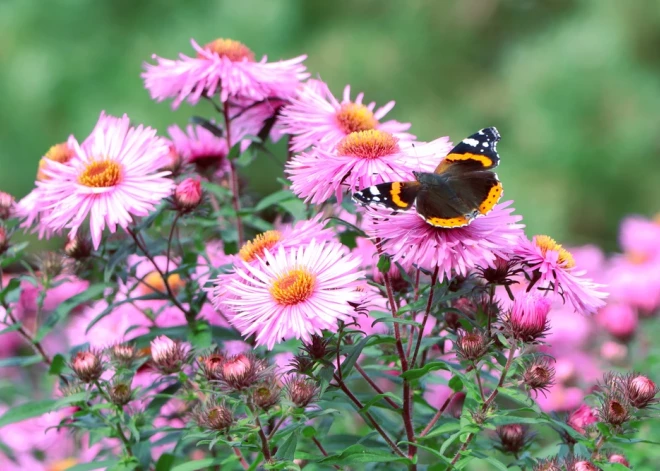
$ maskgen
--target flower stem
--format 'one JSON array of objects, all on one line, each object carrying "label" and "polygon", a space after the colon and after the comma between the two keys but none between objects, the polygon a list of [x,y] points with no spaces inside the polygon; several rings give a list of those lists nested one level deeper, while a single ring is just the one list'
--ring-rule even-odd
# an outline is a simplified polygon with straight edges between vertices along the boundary
[{"label": "flower stem", "polygon": [[[235,213],[238,242],[239,248],[244,244],[244,238],[243,225],[240,216],[239,182],[238,173],[235,164],[234,159],[228,159],[230,170],[232,197],[232,202]],[[223,114],[225,123],[225,127],[227,146],[230,153],[232,148],[231,135],[230,129],[231,123],[231,119],[229,115],[229,108],[228,103],[223,103]]]},{"label": "flower stem", "polygon": [[414,368],[419,352],[423,335],[430,313],[432,306],[434,295],[434,289],[437,282],[438,275],[439,271],[439,267],[436,267],[431,279],[431,282],[429,296],[422,324],[420,328],[417,340],[412,359],[411,358],[410,364],[411,368]]},{"label": "flower stem", "polygon": [[[133,455],[128,438],[125,436],[119,420],[114,426],[117,432],[118,436],[122,443],[124,449],[128,456],[133,456]],[[110,398],[101,386],[98,380],[93,383],[96,387],[102,397],[110,404],[113,404]],[[105,422],[112,427],[113,425],[105,416],[101,415]]]},{"label": "flower stem", "polygon": [[[328,455],[327,451],[326,451],[322,445],[316,437],[312,437],[312,440],[317,447],[323,455],[323,456],[327,457]],[[334,468],[337,469],[342,469],[337,465],[333,465]]]},{"label": "flower stem", "polygon": [[444,412],[453,398],[457,392],[453,392],[444,402],[433,417],[427,426],[423,430],[420,434],[419,438],[423,437],[428,434]]},{"label": "flower stem", "polygon": [[[384,391],[381,389],[358,363],[355,363],[354,367],[363,377],[372,388],[379,394],[384,394]],[[383,399],[395,409],[400,409],[400,406],[390,398],[386,396],[383,396]]]}]

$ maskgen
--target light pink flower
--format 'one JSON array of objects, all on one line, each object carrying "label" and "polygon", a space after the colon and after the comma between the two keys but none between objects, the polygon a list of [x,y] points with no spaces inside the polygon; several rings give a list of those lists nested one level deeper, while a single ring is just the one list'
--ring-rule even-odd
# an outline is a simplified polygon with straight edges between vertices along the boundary
[{"label": "light pink flower", "polygon": [[643,259],[660,258],[660,244],[657,243],[660,238],[660,223],[638,216],[631,216],[624,219],[621,224],[619,236],[619,241],[621,246],[624,251],[630,258],[639,260]]},{"label": "light pink flower", "polygon": [[309,151],[297,155],[287,163],[286,171],[292,183],[291,190],[307,202],[319,204],[324,202],[334,195],[340,203],[344,191],[357,191],[369,186],[385,182],[413,180],[412,171],[432,172],[452,147],[447,137],[442,137],[428,143],[401,141],[390,133],[378,130],[366,130],[352,133],[345,137],[333,148],[314,147]]},{"label": "light pink flower", "polygon": [[201,47],[192,39],[191,43],[197,54],[197,58],[192,58],[180,53],[178,61],[152,56],[157,65],[144,63],[145,72],[141,75],[152,98],[160,102],[166,99],[173,98],[172,108],[177,108],[184,99],[194,106],[202,96],[212,97],[219,92],[221,102],[225,103],[229,99],[246,99],[259,101],[272,97],[287,99],[293,95],[300,82],[309,76],[302,63],[307,56],[300,56],[286,61],[268,62],[265,56],[257,63],[254,53],[240,42],[228,39],[218,39]]},{"label": "light pink flower", "polygon": [[375,109],[375,103],[363,104],[363,93],[359,93],[353,102],[350,97],[350,85],[345,86],[341,102],[334,97],[325,83],[319,80],[310,79],[300,88],[298,93],[281,112],[280,126],[283,132],[293,135],[291,143],[291,151],[300,152],[313,146],[317,146],[325,149],[331,149],[345,137],[353,132],[377,129],[392,134],[399,139],[410,141],[416,137],[406,132],[410,127],[410,123],[402,123],[392,120],[381,122],[382,118],[394,107],[395,102],[391,101],[382,107]]},{"label": "light pink flower", "polygon": [[576,316],[574,311],[570,307],[561,305],[559,307],[550,311],[549,316],[550,327],[544,341],[548,344],[541,349],[546,352],[555,355],[559,355],[563,353],[581,350],[591,337],[593,330],[593,325],[589,318],[581,316]]},{"label": "light pink flower", "polygon": [[215,135],[207,129],[199,125],[188,125],[184,131],[176,125],[168,127],[168,133],[172,140],[175,149],[185,163],[194,164],[198,169],[203,170],[212,168],[217,175],[221,176],[229,171],[229,163],[226,158],[229,151],[226,139]]},{"label": "light pink flower", "polygon": [[37,182],[43,201],[41,205],[49,212],[42,222],[55,232],[69,227],[69,238],[73,238],[88,216],[93,245],[99,247],[103,230],[107,225],[112,233],[119,226],[126,229],[134,216],[146,216],[164,198],[171,194],[173,182],[164,177],[170,173],[157,171],[167,164],[169,151],[166,141],[157,137],[155,130],[141,126],[131,128],[129,118],[125,115],[121,118],[115,118],[102,113],[97,126],[90,137],[81,146],[72,135],[67,143],[76,155],[65,165],[52,160],[46,161],[43,171],[47,179]]},{"label": "light pink flower", "polygon": [[216,301],[232,310],[230,321],[245,337],[255,334],[257,345],[266,345],[269,350],[283,339],[297,338],[308,342],[313,334],[321,334],[325,329],[336,333],[338,320],[347,320],[354,315],[354,307],[349,303],[358,303],[362,295],[355,289],[363,273],[358,270],[359,260],[349,255],[339,243],[318,243],[314,240],[308,245],[303,245],[287,252],[283,247],[273,254],[266,250],[256,265],[244,261],[235,267],[237,276],[230,280],[224,290],[231,296],[219,296]]},{"label": "light pink flower", "polygon": [[584,399],[584,393],[579,387],[567,386],[560,384],[549,385],[547,394],[539,394],[535,399],[542,411],[547,412],[560,412],[572,410],[580,405]]},{"label": "light pink flower", "polygon": [[583,270],[578,271],[575,267],[575,262],[571,254],[553,239],[544,235],[537,235],[530,241],[525,237],[521,237],[514,253],[521,257],[537,288],[546,289],[551,289],[563,295],[573,306],[576,311],[585,314],[592,314],[605,304],[604,299],[609,295],[601,290],[603,286],[583,277],[587,273]]},{"label": "light pink flower", "polygon": [[570,414],[567,420],[567,424],[581,434],[585,434],[585,428],[599,421],[597,411],[593,408],[585,404],[584,404]]},{"label": "light pink flower", "polygon": [[606,278],[613,301],[629,305],[641,310],[640,314],[650,314],[660,306],[660,258],[649,258],[636,254],[626,254],[624,255],[615,255],[610,261],[610,266],[606,274]]},{"label": "light pink flower", "polygon": [[544,335],[548,328],[548,316],[552,303],[551,299],[540,294],[540,293],[533,292],[519,294],[515,299],[507,323],[515,338],[526,342],[535,340]]},{"label": "light pink flower", "polygon": [[622,341],[627,341],[631,339],[635,333],[638,325],[638,316],[636,311],[627,304],[611,303],[601,309],[597,315],[596,321],[610,333],[615,338]]},{"label": "light pink flower", "polygon": [[399,262],[406,270],[414,265],[430,271],[439,268],[440,279],[445,277],[450,278],[454,273],[465,275],[476,266],[492,265],[497,256],[507,259],[522,233],[523,224],[518,224],[522,217],[513,214],[512,202],[497,204],[489,214],[476,219],[466,227],[448,229],[431,226],[418,216],[414,208],[404,212],[392,214],[385,209],[366,207],[369,218],[365,223],[366,232],[371,236],[382,240],[381,244],[383,251],[391,256],[393,262]]}]

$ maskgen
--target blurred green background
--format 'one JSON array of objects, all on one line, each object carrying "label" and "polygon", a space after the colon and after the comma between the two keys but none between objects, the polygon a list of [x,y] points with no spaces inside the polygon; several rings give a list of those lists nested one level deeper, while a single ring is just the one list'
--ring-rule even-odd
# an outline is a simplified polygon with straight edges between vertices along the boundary
[{"label": "blurred green background", "polygon": [[[396,99],[398,103],[390,117],[414,123],[412,130],[422,141],[449,134],[455,142],[483,126],[496,125],[502,133],[500,178],[504,181],[506,199],[514,199],[518,212],[524,216],[530,234],[547,233],[568,244],[595,242],[611,250],[615,249],[618,221],[627,213],[653,214],[660,210],[660,5],[657,0],[448,0],[404,1],[388,0],[262,0],[182,2],[166,1],[1,0],[0,5],[0,189],[22,197],[31,189],[39,158],[52,144],[63,141],[71,133],[84,139],[104,109],[113,114],[127,113],[135,121],[152,125],[164,132],[173,121],[183,125],[192,114],[211,115],[208,105],[195,109],[185,104],[174,114],[167,103],[152,103],[140,80],[141,64],[154,53],[172,59],[180,52],[192,55],[189,39],[193,37],[202,44],[221,36],[243,41],[258,54],[277,59],[308,53],[308,70],[328,82],[337,96],[347,82],[379,104]],[[263,176],[273,163],[263,158],[254,169]],[[260,179],[262,192],[270,191],[265,180]]]}]

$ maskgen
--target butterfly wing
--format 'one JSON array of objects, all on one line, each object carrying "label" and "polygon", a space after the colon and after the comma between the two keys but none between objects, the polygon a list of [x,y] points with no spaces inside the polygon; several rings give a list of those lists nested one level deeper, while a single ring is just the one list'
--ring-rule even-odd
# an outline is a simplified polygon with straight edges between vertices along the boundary
[{"label": "butterfly wing", "polygon": [[497,152],[496,145],[500,139],[500,135],[496,128],[495,127],[485,128],[464,139],[454,147],[436,168],[434,173],[441,174],[453,167],[461,167],[467,170],[478,170],[493,169],[499,164],[500,158]]},{"label": "butterfly wing", "polygon": [[416,181],[409,181],[407,182],[389,182],[371,186],[364,189],[353,194],[353,199],[358,202],[365,205],[376,205],[385,207],[394,211],[403,211],[409,209],[414,203],[420,189],[420,183]]}]

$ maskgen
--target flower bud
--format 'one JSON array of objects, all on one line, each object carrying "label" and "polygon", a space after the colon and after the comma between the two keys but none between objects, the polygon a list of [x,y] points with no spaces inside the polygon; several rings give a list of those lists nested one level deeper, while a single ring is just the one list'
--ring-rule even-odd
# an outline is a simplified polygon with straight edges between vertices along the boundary
[{"label": "flower bud", "polygon": [[628,348],[627,346],[615,341],[607,341],[603,343],[600,349],[600,353],[601,357],[612,363],[616,365],[622,366],[623,365],[628,354]]},{"label": "flower bud", "polygon": [[548,389],[554,382],[555,370],[549,363],[549,359],[546,357],[538,357],[530,364],[529,364],[523,374],[523,381],[528,390],[536,392],[541,391],[546,393]]},{"label": "flower bud", "polygon": [[633,374],[627,377],[625,381],[625,394],[627,399],[630,404],[638,409],[642,409],[657,402],[656,395],[658,394],[659,390],[655,383],[646,376]]},{"label": "flower bud", "polygon": [[538,461],[536,465],[534,466],[533,471],[562,471],[562,469],[559,465],[556,457],[552,458],[544,459]]},{"label": "flower bud", "polygon": [[37,263],[39,270],[45,279],[51,280],[62,274],[71,272],[72,265],[70,260],[69,260],[60,253],[56,252],[47,252],[40,255],[37,259]]},{"label": "flower bud", "polygon": [[92,251],[92,243],[90,239],[84,235],[78,234],[73,238],[67,241],[64,247],[64,251],[67,256],[75,260],[83,260],[89,257]]},{"label": "flower bud", "polygon": [[163,374],[170,374],[179,372],[187,361],[189,356],[189,347],[187,344],[172,340],[165,336],[157,336],[151,343],[151,353],[154,366]]},{"label": "flower bud", "polygon": [[316,397],[319,391],[319,388],[313,380],[301,376],[293,375],[286,382],[286,387],[288,398],[292,403],[298,407],[303,408],[309,405]]},{"label": "flower bud", "polygon": [[608,462],[621,464],[627,467],[631,467],[628,461],[625,457],[625,456],[618,454],[613,454],[608,457]]},{"label": "flower bud", "polygon": [[497,427],[496,432],[500,441],[502,450],[506,453],[514,454],[514,455],[522,451],[529,443],[533,437],[529,432],[528,427],[522,424],[509,424]]},{"label": "flower bud", "polygon": [[192,211],[199,206],[202,200],[203,193],[200,180],[193,178],[188,178],[177,184],[174,194],[174,202],[176,207],[180,212],[185,213]]},{"label": "flower bud", "polygon": [[570,414],[567,420],[567,424],[578,432],[584,435],[586,432],[586,427],[597,422],[598,422],[598,416],[596,411],[588,405],[584,404]]},{"label": "flower bud", "polygon": [[547,317],[551,307],[551,301],[549,298],[533,292],[518,295],[515,299],[510,313],[505,323],[512,336],[516,339],[525,342],[533,342],[544,335],[548,328],[548,322]]},{"label": "flower bud", "polygon": [[132,345],[128,344],[115,344],[110,348],[109,353],[111,361],[121,367],[130,368],[138,357],[138,352],[136,348]]},{"label": "flower bud", "polygon": [[584,460],[580,460],[572,463],[567,466],[567,469],[571,471],[600,471],[598,467],[589,461]]},{"label": "flower bud", "polygon": [[255,405],[262,410],[266,411],[279,403],[281,390],[274,377],[270,377],[265,381],[257,385],[252,393],[252,400]]},{"label": "flower bud", "polygon": [[448,405],[447,409],[447,413],[452,417],[457,418],[461,417],[466,396],[466,393],[462,392],[457,392],[451,399]]},{"label": "flower bud", "polygon": [[461,331],[458,335],[455,346],[457,355],[458,355],[464,359],[473,362],[479,360],[488,351],[489,343],[484,335],[476,329],[475,331],[469,332]]},{"label": "flower bud", "polygon": [[13,196],[5,192],[0,192],[0,220],[6,220],[12,217],[15,201]]},{"label": "flower bud", "polygon": [[630,412],[628,406],[623,398],[619,396],[619,394],[611,392],[607,392],[603,398],[600,406],[598,410],[599,416],[601,420],[615,427],[619,426],[626,422],[630,417]]},{"label": "flower bud", "polygon": [[311,372],[314,367],[314,361],[307,356],[303,355],[295,355],[293,359],[291,360],[289,364],[294,372],[302,374],[306,374]]},{"label": "flower bud", "polygon": [[224,404],[218,404],[212,405],[206,404],[195,412],[194,417],[199,426],[206,429],[217,431],[227,431],[233,423],[233,416],[231,410],[227,408]]},{"label": "flower bud", "polygon": [[1,223],[0,226],[0,255],[2,255],[9,247],[9,242],[10,234],[8,234],[7,230]]},{"label": "flower bud", "polygon": [[220,368],[220,381],[228,388],[235,391],[243,390],[250,387],[260,380],[266,369],[266,365],[260,360],[251,355],[242,354],[238,354],[225,359]]},{"label": "flower bud", "polygon": [[100,352],[92,349],[85,351],[77,352],[71,362],[71,368],[81,381],[87,383],[91,383],[98,380],[101,376],[103,372],[102,358]]},{"label": "flower bud", "polygon": [[631,306],[623,304],[609,304],[598,313],[597,320],[613,337],[620,341],[625,342],[630,341],[634,335],[638,325],[638,319],[637,312]]},{"label": "flower bud", "polygon": [[312,335],[311,341],[303,343],[302,349],[307,352],[310,358],[314,360],[320,360],[325,358],[329,354],[333,353],[333,351],[329,346],[332,339],[331,338],[325,339],[318,335]]},{"label": "flower bud", "polygon": [[225,359],[224,355],[216,351],[210,354],[199,357],[197,361],[201,372],[208,381],[215,381],[220,379],[220,370],[223,363]]},{"label": "flower bud", "polygon": [[496,257],[491,266],[487,266],[484,268],[479,267],[477,270],[481,275],[481,277],[489,283],[499,285],[509,285],[513,283],[511,278],[521,271],[517,267],[519,262],[519,258],[504,259],[506,258]]},{"label": "flower bud", "polygon": [[133,392],[129,383],[122,381],[118,381],[113,383],[110,387],[108,392],[110,398],[113,403],[119,406],[126,405],[132,398]]}]

